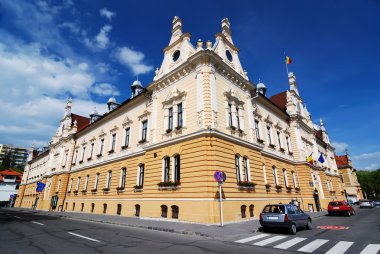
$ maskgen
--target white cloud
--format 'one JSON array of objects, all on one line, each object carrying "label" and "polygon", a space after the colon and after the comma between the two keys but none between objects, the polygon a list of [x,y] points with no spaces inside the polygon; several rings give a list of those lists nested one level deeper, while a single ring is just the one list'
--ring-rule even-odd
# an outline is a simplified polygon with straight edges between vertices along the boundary
[{"label": "white cloud", "polygon": [[68,29],[71,33],[75,34],[79,34],[81,30],[78,24],[71,22],[67,22],[63,23],[58,26],[59,28],[63,28]]},{"label": "white cloud", "polygon": [[115,96],[119,96],[120,94],[116,87],[111,84],[107,83],[98,83],[100,84],[95,84],[92,90],[92,93],[102,96],[107,96],[111,95]]},{"label": "white cloud", "polygon": [[380,168],[380,151],[376,152],[368,153],[364,153],[359,155],[352,156],[351,158],[354,164],[354,167],[360,170],[375,170]]},{"label": "white cloud", "polygon": [[345,150],[348,146],[349,145],[343,142],[332,142],[332,146],[337,150],[334,151],[338,154],[342,154],[341,153],[345,152]]},{"label": "white cloud", "polygon": [[134,75],[144,74],[150,72],[153,68],[153,66],[149,65],[143,63],[145,56],[142,52],[136,51],[131,49],[127,47],[122,47],[117,49],[116,53],[116,57],[119,61],[121,63],[127,66],[131,70]]},{"label": "white cloud", "polygon": [[86,37],[83,40],[86,46],[91,49],[97,51],[103,50],[107,48],[108,48],[109,44],[110,41],[108,36],[110,31],[112,30],[112,26],[108,25],[104,25],[100,30],[98,34],[92,39],[90,39]]},{"label": "white cloud", "polygon": [[106,9],[107,8],[102,8],[100,11],[100,15],[105,17],[110,21],[112,21],[112,17],[116,15],[116,13],[114,12],[112,12]]},{"label": "white cloud", "polygon": [[[86,116],[88,116],[95,105],[99,112],[106,112],[106,103],[100,104],[91,100],[91,94],[93,90],[97,91],[100,88],[94,84],[95,78],[89,71],[88,63],[82,62],[77,63],[74,59],[59,59],[42,54],[42,48],[40,44],[17,45],[17,47],[11,47],[0,42],[0,68],[1,72],[0,79],[0,120],[0,143],[8,143],[30,147],[32,141],[36,143],[47,143],[54,133],[64,112],[66,98],[73,95],[74,99],[73,112]],[[115,95],[120,94],[116,87],[112,86],[112,90]],[[103,92],[107,92],[106,88]]]}]

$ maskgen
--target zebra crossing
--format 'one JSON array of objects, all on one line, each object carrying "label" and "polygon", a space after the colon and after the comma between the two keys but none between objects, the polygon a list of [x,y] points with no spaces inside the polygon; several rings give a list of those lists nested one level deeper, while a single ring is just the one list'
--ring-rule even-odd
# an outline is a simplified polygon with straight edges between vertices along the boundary
[{"label": "zebra crossing", "polygon": [[380,244],[369,244],[365,245],[348,241],[338,241],[323,239],[311,239],[302,237],[298,237],[285,235],[277,235],[261,233],[256,235],[234,241],[235,243],[248,244],[256,246],[265,247],[269,247],[277,249],[295,251],[305,253],[315,253],[338,254],[349,253],[351,248],[352,253],[369,254],[376,254],[380,253]]}]

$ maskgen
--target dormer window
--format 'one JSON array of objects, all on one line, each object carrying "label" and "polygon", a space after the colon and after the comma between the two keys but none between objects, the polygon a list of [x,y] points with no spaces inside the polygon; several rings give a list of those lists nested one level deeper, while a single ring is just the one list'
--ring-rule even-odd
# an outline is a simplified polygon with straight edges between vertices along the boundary
[{"label": "dormer window", "polygon": [[180,51],[178,50],[174,52],[172,56],[173,63],[174,62],[175,62],[179,59],[180,55]]}]

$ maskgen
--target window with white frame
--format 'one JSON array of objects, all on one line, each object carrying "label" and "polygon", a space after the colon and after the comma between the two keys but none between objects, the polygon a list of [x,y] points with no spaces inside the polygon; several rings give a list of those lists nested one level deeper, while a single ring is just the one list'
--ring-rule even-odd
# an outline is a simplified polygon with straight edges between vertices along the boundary
[{"label": "window with white frame", "polygon": [[76,191],[80,190],[79,189],[81,178],[82,177],[78,177],[77,180]]},{"label": "window with white frame", "polygon": [[180,180],[180,155],[175,155],[174,158],[174,180],[175,182],[179,182]]},{"label": "window with white frame", "polygon": [[86,148],[84,145],[82,152],[82,157],[80,163],[84,161],[85,154]]},{"label": "window with white frame", "polygon": [[111,137],[111,147],[109,152],[111,153],[114,152],[116,143],[116,133],[113,133]]},{"label": "window with white frame", "polygon": [[91,144],[90,149],[90,153],[88,159],[89,160],[91,160],[93,155],[94,145],[96,144],[92,143]]},{"label": "window with white frame", "polygon": [[244,173],[245,181],[249,182],[250,180],[249,162],[248,158],[247,157],[243,157],[243,161]]},{"label": "window with white frame", "polygon": [[144,181],[144,164],[140,164],[138,167],[138,172],[137,185],[143,187]]},{"label": "window with white frame", "polygon": [[65,157],[63,166],[66,166],[67,161],[68,157],[68,153],[65,153]]},{"label": "window with white frame", "polygon": [[97,189],[98,186],[100,173],[96,173],[95,177],[94,186],[94,190],[98,190]]},{"label": "window with white frame", "polygon": [[89,179],[90,177],[91,176],[87,175],[85,180],[84,191],[87,191]]},{"label": "window with white frame", "polygon": [[241,129],[240,122],[239,107],[236,107],[236,125],[238,126],[236,126],[239,131]]},{"label": "window with white frame", "polygon": [[130,127],[127,127],[125,130],[125,135],[124,146],[125,148],[129,146],[130,138]]},{"label": "window with white frame", "polygon": [[275,166],[273,166],[272,169],[274,181],[274,183],[276,186],[279,185],[278,182],[277,174],[277,170]]},{"label": "window with white frame", "polygon": [[182,103],[179,103],[177,106],[177,129],[178,129],[182,128],[183,124],[183,107]]},{"label": "window with white frame", "polygon": [[257,140],[261,140],[260,136],[259,121],[257,120],[253,121],[255,122],[255,126],[256,138]]},{"label": "window with white frame", "polygon": [[328,181],[326,181],[326,188],[329,193],[330,191],[330,186]]},{"label": "window with white frame", "polygon": [[233,127],[233,123],[232,112],[232,104],[228,104],[228,121],[229,127]]},{"label": "window with white frame", "polygon": [[291,152],[289,138],[290,137],[286,136],[286,142],[288,153],[290,153]]},{"label": "window with white frame", "polygon": [[237,183],[239,184],[241,181],[241,176],[240,161],[240,157],[239,155],[235,155],[235,161],[236,175]]},{"label": "window with white frame", "polygon": [[168,126],[167,131],[172,131],[173,129],[173,107],[169,107],[171,108],[168,108]]},{"label": "window with white frame", "polygon": [[102,156],[104,147],[104,138],[100,140],[99,151],[99,152],[98,156]]},{"label": "window with white frame", "polygon": [[294,188],[298,187],[297,186],[296,182],[295,173],[293,170],[291,174],[292,174],[292,179]]},{"label": "window with white frame", "polygon": [[75,165],[77,160],[78,154],[78,150],[76,150],[75,153],[74,158],[73,165]]},{"label": "window with white frame", "polygon": [[71,178],[69,184],[69,189],[68,187],[69,190],[67,191],[71,191],[72,189],[73,182],[73,178]]},{"label": "window with white frame", "polygon": [[165,157],[163,160],[163,181],[165,182],[169,182],[170,180],[170,157]]},{"label": "window with white frame", "polygon": [[282,148],[281,137],[281,135],[279,131],[277,131],[277,135],[278,143],[280,150]]},{"label": "window with white frame", "polygon": [[105,188],[109,190],[111,187],[112,172],[113,171],[108,171],[107,176],[106,182],[106,186]]},{"label": "window with white frame", "polygon": [[121,170],[120,182],[120,186],[118,187],[125,188],[126,178],[126,169],[124,166]]},{"label": "window with white frame", "polygon": [[145,142],[147,139],[148,124],[148,120],[144,120],[143,122],[142,120],[142,130],[141,141]]},{"label": "window with white frame", "polygon": [[264,163],[262,166],[263,175],[264,183],[267,184],[266,169],[266,167]]},{"label": "window with white frame", "polygon": [[271,127],[269,126],[267,126],[267,130],[268,144],[271,145],[272,145],[271,129]]},{"label": "window with white frame", "polygon": [[283,169],[283,176],[285,187],[288,187],[287,174],[287,173],[286,169]]}]

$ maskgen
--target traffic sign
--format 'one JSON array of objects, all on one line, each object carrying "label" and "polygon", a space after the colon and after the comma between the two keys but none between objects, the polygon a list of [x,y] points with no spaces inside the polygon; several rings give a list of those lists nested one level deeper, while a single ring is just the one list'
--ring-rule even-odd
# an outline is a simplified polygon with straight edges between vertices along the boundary
[{"label": "traffic sign", "polygon": [[11,199],[15,197],[14,196],[13,194],[11,195],[10,196]]},{"label": "traffic sign", "polygon": [[224,180],[223,172],[219,171],[215,171],[214,175],[214,179],[218,182],[223,182]]}]

